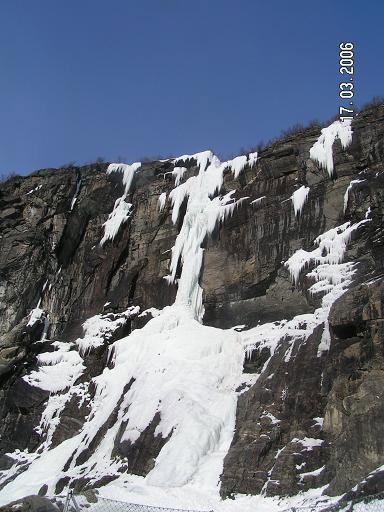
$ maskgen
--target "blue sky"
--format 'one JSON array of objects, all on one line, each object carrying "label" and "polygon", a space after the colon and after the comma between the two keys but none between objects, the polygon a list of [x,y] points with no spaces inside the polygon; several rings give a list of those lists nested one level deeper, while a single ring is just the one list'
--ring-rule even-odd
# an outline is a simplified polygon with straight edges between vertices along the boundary
[{"label": "blue sky", "polygon": [[224,157],[238,153],[241,147],[249,147],[275,136],[296,122],[305,123],[314,118],[325,120],[337,113],[340,103],[338,96],[338,45],[341,40],[353,41],[355,45],[355,102],[360,105],[376,95],[383,95],[384,71],[382,67],[384,3],[380,0],[338,2],[334,1],[180,0],[23,0],[2,0],[0,6],[0,59],[2,70],[0,77],[0,173],[11,171],[22,173],[45,167],[56,167],[75,160],[79,164],[102,157],[111,162],[120,156],[129,162],[147,157],[176,155],[210,149]]}]

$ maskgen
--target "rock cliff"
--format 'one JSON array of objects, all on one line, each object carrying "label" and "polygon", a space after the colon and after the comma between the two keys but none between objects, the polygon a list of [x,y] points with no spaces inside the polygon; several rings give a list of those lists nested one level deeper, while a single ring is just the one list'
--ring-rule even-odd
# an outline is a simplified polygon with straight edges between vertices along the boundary
[{"label": "rock cliff", "polygon": [[26,177],[15,177],[0,185],[0,501],[11,501],[45,488],[51,496],[68,488],[100,488],[111,482],[126,483],[129,474],[152,486],[219,485],[222,498],[237,494],[290,495],[316,488],[331,496],[384,490],[384,358],[383,290],[384,106],[366,109],[355,118],[347,134],[334,123],[323,132],[316,126],[286,137],[255,153],[221,163],[211,152],[134,165],[102,164],[38,171]]}]

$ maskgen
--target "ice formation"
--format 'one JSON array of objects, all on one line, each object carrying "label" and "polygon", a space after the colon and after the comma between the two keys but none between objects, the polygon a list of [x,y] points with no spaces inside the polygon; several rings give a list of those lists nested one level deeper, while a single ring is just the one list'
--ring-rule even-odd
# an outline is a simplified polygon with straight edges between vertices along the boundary
[{"label": "ice formation", "polygon": [[303,185],[292,194],[291,199],[293,204],[295,215],[300,215],[304,204],[307,199],[310,189],[310,188]]},{"label": "ice formation", "polygon": [[355,179],[357,180],[351,180],[346,190],[344,197],[344,213],[346,210],[348,205],[349,195],[350,192],[354,185],[360,183],[364,182],[366,180]]},{"label": "ice formation", "polygon": [[262,196],[250,202],[250,204],[256,204],[261,203],[265,198],[266,200],[266,196]]},{"label": "ice formation", "polygon": [[167,195],[164,191],[163,193],[161,193],[158,199],[159,208],[160,212],[163,211],[163,210],[165,206]]},{"label": "ice formation", "polygon": [[341,144],[344,149],[352,143],[352,129],[351,120],[347,120],[341,121],[337,120],[327,127],[321,130],[321,134],[317,141],[310,149],[310,157],[315,160],[324,168],[328,171],[330,177],[332,177],[334,170],[333,153],[332,148],[336,139],[340,139]]},{"label": "ice formation", "polygon": [[71,201],[70,210],[71,211],[72,211],[77,200],[78,195],[80,190],[81,184],[81,180],[82,179],[78,178],[76,184],[76,189],[73,197]]},{"label": "ice formation", "polygon": [[141,162],[136,162],[130,165],[126,164],[121,164],[115,163],[108,165],[107,174],[110,174],[114,172],[119,172],[123,175],[122,179],[124,187],[124,192],[122,196],[116,200],[113,210],[109,215],[107,221],[103,224],[104,228],[104,235],[100,242],[101,247],[108,240],[113,240],[119,231],[121,225],[125,223],[129,219],[132,205],[125,201],[130,189],[135,172],[141,167]]},{"label": "ice formation", "polygon": [[[175,303],[161,310],[150,308],[139,315],[152,315],[145,326],[112,343],[109,348],[109,365],[91,381],[95,392],[91,397],[87,384],[79,380],[85,369],[84,356],[110,341],[116,330],[124,326],[131,316],[140,314],[137,306],[117,314],[110,313],[95,315],[83,324],[83,336],[72,343],[52,342],[53,351],[38,355],[38,368],[25,377],[26,382],[50,392],[38,430],[43,436],[42,446],[33,454],[17,451],[9,455],[15,465],[0,476],[0,483],[11,475],[12,479],[0,492],[0,504],[38,491],[42,484],[48,484],[48,494],[54,494],[56,482],[64,477],[89,479],[91,484],[106,476],[118,478],[100,490],[101,495],[123,499],[135,497],[145,503],[190,508],[192,496],[198,508],[209,504],[217,510],[231,510],[230,505],[223,504],[218,497],[219,476],[234,432],[238,389],[241,384],[252,385],[260,375],[243,375],[243,360],[256,348],[269,347],[271,356],[281,350],[287,362],[318,325],[326,323],[330,306],[344,291],[354,275],[355,264],[342,262],[351,233],[370,219],[354,224],[346,223],[319,236],[314,251],[297,250],[286,263],[295,284],[301,272],[308,267],[307,277],[314,280],[310,293],[323,293],[321,305],[314,313],[297,316],[290,320],[262,324],[240,332],[234,328],[226,330],[205,326],[201,323],[204,311],[199,280],[202,262],[204,240],[245,198],[235,202],[234,190],[221,194],[225,170],[237,178],[246,165],[253,166],[257,158],[256,153],[222,162],[209,151],[177,158],[174,163],[196,162],[198,173],[181,183],[184,172],[177,172],[175,187],[169,194],[173,223],[178,222],[183,202],[185,213],[172,252],[168,282],[176,282],[176,270],[181,267]],[[135,442],[158,414],[160,418],[154,433],[167,440],[156,459],[154,466],[145,478],[131,475],[121,470],[128,461],[111,457],[116,440]],[[113,238],[129,216],[130,205],[125,202],[135,173],[141,164],[111,164],[107,172],[122,172],[125,189],[108,218],[102,243]],[[66,405],[73,397],[90,409],[79,432],[56,446],[51,442]],[[256,502],[267,510],[277,510],[280,506],[271,498],[242,498],[237,501],[241,510],[253,510]],[[301,187],[292,199],[296,212],[301,210],[309,189]],[[292,439],[306,451],[317,447],[322,441],[316,438]],[[97,435],[115,410],[117,418],[100,440]],[[319,356],[329,341],[325,333],[319,348]],[[264,414],[276,426],[281,421],[270,413]],[[165,206],[166,196],[164,192],[158,199],[160,210]],[[39,318],[40,302],[30,317]],[[322,488],[307,494],[308,498],[321,494]],[[86,451],[92,442],[95,449]],[[251,202],[263,201],[264,196]],[[268,366],[268,359],[260,373]]]},{"label": "ice formation", "polygon": [[37,186],[31,190],[26,193],[26,195],[29,195],[37,191],[42,188],[42,185],[39,185]]}]

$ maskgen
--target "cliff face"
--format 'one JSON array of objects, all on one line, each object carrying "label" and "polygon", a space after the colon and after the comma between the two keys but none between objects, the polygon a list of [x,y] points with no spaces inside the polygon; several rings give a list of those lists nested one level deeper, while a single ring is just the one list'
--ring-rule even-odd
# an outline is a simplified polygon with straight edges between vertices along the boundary
[{"label": "cliff face", "polygon": [[[220,477],[222,497],[237,493],[285,495],[323,486],[325,494],[338,495],[358,486],[354,492],[367,492],[384,487],[379,468],[384,465],[383,266],[384,110],[382,106],[361,112],[353,122],[351,142],[333,126],[321,139],[320,129],[312,128],[286,138],[259,152],[222,164],[209,152],[173,160],[149,162],[134,166],[95,164],[78,168],[41,170],[27,177],[14,177],[0,187],[1,254],[0,259],[0,455],[1,483],[0,500],[20,497],[46,486],[49,493],[60,493],[66,486],[99,487],[132,474],[141,476],[147,485],[176,487],[209,481],[213,488]],[[49,475],[40,469],[50,465]]]}]

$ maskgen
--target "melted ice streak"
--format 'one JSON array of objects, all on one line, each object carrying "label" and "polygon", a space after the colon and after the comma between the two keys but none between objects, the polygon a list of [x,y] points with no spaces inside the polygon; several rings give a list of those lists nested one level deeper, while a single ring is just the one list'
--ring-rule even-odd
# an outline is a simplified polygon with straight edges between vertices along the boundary
[{"label": "melted ice streak", "polygon": [[297,190],[292,194],[291,199],[293,204],[295,215],[300,215],[301,212],[304,204],[307,199],[310,189],[310,188],[303,185]]},{"label": "melted ice streak", "polygon": [[131,210],[132,204],[125,201],[130,189],[135,172],[141,167],[141,162],[136,162],[130,165],[126,164],[119,164],[115,163],[108,165],[107,174],[111,174],[113,172],[119,172],[123,174],[123,183],[125,187],[123,195],[115,201],[115,205],[106,222],[103,224],[104,228],[104,235],[100,243],[102,247],[107,240],[113,240],[117,234],[122,224],[123,224],[129,219]]},{"label": "melted ice streak", "polygon": [[331,178],[334,170],[333,154],[332,150],[334,142],[337,138],[340,139],[343,148],[348,147],[352,141],[352,131],[351,120],[347,120],[341,121],[337,120],[327,127],[322,129],[321,134],[317,141],[310,149],[310,157],[318,162],[322,168],[326,168]]},{"label": "melted ice streak", "polygon": [[357,180],[351,180],[346,190],[344,197],[344,213],[346,210],[348,205],[349,195],[350,192],[354,185],[360,183],[364,182],[366,180],[355,179]]}]

